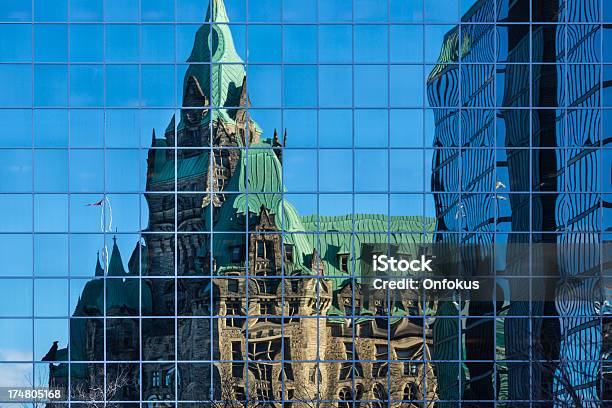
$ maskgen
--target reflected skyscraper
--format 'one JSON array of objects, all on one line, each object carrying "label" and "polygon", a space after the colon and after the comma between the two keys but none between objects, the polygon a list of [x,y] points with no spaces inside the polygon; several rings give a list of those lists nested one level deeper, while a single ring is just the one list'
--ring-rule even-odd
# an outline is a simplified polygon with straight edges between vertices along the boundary
[{"label": "reflected skyscraper", "polygon": [[[466,362],[466,373],[458,365],[440,364],[439,392],[449,399],[488,399],[506,398],[517,401],[542,400],[561,405],[583,400],[584,406],[598,406],[602,335],[597,308],[600,286],[602,229],[601,212],[610,207],[600,192],[602,144],[600,98],[600,6],[598,1],[482,1],[478,1],[462,18],[462,24],[446,34],[439,60],[428,79],[429,102],[435,109],[436,131],[432,183],[438,220],[435,240],[445,242],[477,243],[486,250],[493,243],[506,248],[501,265],[488,272],[509,277],[506,291],[507,299],[498,298],[475,311],[469,305],[469,314],[492,317],[466,320],[465,334],[459,337],[456,327],[440,325],[434,329],[434,340],[451,339],[453,347],[434,348],[433,354],[439,358],[490,361],[482,363]],[[549,278],[529,302],[521,297],[526,279],[537,275]],[[493,325],[503,317],[504,334],[495,339]],[[502,340],[505,351],[495,357],[493,346]],[[457,314],[462,306],[449,304],[450,313]],[[530,257],[520,253],[530,247]]]}]

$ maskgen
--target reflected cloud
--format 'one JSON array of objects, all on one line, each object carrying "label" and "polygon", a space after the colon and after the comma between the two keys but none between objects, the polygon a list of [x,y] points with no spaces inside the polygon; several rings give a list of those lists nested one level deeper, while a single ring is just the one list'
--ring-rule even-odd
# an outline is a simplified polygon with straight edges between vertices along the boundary
[{"label": "reflected cloud", "polygon": [[0,359],[3,363],[0,366],[0,377],[2,386],[30,386],[33,373],[32,368],[32,364],[28,363],[5,363],[3,362],[18,361],[31,361],[32,357],[31,352],[27,352],[11,349],[0,349]]}]

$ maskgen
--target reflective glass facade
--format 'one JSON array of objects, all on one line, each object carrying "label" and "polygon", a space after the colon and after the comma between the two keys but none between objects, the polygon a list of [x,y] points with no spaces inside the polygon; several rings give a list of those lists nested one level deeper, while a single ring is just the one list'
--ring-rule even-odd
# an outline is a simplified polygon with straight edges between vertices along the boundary
[{"label": "reflective glass facade", "polygon": [[[603,407],[612,405],[612,277],[610,241],[612,237],[612,3],[602,0],[7,0],[0,3],[0,115],[4,131],[0,141],[0,255],[0,406],[241,407]],[[468,276],[485,278],[482,290],[411,296],[408,291],[372,290],[370,257],[385,254],[411,260],[446,244],[462,259],[452,266]],[[10,398],[9,389],[59,389],[60,400],[25,402]]]}]

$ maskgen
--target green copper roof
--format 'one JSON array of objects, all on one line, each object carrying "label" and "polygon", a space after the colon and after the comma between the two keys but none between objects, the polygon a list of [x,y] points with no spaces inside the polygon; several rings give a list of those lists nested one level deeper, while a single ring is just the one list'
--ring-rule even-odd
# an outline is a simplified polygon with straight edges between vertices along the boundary
[{"label": "green copper roof", "polygon": [[[281,164],[270,145],[262,143],[241,151],[241,156],[235,172],[228,184],[227,190],[239,192],[238,194],[228,194],[226,200],[221,208],[214,227],[215,231],[244,231],[245,227],[238,219],[247,214],[258,214],[263,204],[275,218],[275,222],[278,229],[286,232],[285,243],[294,245],[294,261],[293,269],[299,269],[303,275],[311,273],[306,262],[307,257],[312,254],[314,248],[309,242],[304,235],[306,231],[296,210],[281,194],[284,190],[282,183],[282,169]],[[235,234],[224,234],[215,238],[213,242],[213,249],[217,263],[220,269],[230,264],[228,246],[244,245],[244,235]]]},{"label": "green copper roof", "polygon": [[140,286],[139,279],[135,278],[121,279],[123,278],[110,278],[108,279],[95,279],[87,282],[75,309],[74,316],[100,316],[104,315],[104,297],[103,299],[104,288],[106,288],[106,309],[109,310],[122,307],[124,306],[138,313],[140,309],[139,305],[142,305],[142,313],[149,313],[152,309],[152,300],[150,288],[143,282],[142,295],[142,301],[139,301]]},{"label": "green copper roof", "polygon": [[[186,158],[181,158],[178,163],[176,169],[177,175],[177,179],[182,179],[200,176],[206,172],[208,164],[208,151],[203,151],[199,155]],[[159,167],[156,166],[150,181],[154,183],[170,182],[174,180],[175,174],[175,160],[167,160]],[[167,153],[164,149],[163,154]]]},{"label": "green copper roof", "polygon": [[302,221],[308,230],[335,231],[351,231],[362,232],[385,232],[390,231],[413,232],[423,232],[427,233],[435,230],[435,219],[431,218],[416,216],[389,216],[382,214],[355,214],[353,215],[329,216],[320,216],[312,215],[302,217]]},{"label": "green copper roof", "polygon": [[282,166],[276,155],[270,145],[262,143],[257,145],[252,145],[248,152],[247,163],[244,160],[245,155],[242,155],[240,170],[238,173],[239,191],[259,192],[274,193],[279,193],[284,190],[282,182]]},{"label": "green copper roof", "polygon": [[[237,53],[229,25],[229,21],[223,0],[211,0],[206,19],[206,23],[197,31],[192,52],[187,62],[191,63],[186,72],[183,84],[183,92],[187,93],[188,79],[193,76],[197,79],[204,94],[209,100],[211,106],[226,107],[235,107],[239,106],[242,85],[246,76],[243,59]],[[225,109],[213,110],[213,118],[206,114],[202,121],[215,120],[219,119],[225,122],[233,123],[233,114]],[[185,125],[183,116],[179,124],[179,129]]]},{"label": "green copper roof", "polygon": [[74,312],[74,315],[79,316],[84,316],[91,315],[102,316],[104,309],[104,300],[101,294],[103,293],[104,281],[101,279],[94,279],[87,282],[81,294]]},{"label": "green copper roof", "polygon": [[[359,278],[359,265],[362,244],[412,244],[424,242],[431,242],[435,228],[435,219],[416,216],[391,216],[372,214],[360,214],[344,216],[312,216],[300,217],[296,209],[283,197],[284,187],[282,183],[282,166],[270,145],[263,143],[241,151],[241,158],[234,174],[228,184],[227,190],[239,192],[238,194],[226,194],[226,200],[220,210],[213,229],[217,231],[230,232],[245,232],[244,214],[258,214],[263,205],[274,215],[277,228],[285,232],[285,243],[294,245],[294,265],[304,274],[311,273],[308,260],[316,247],[325,265],[325,275],[334,277],[334,289],[337,290],[350,281],[349,277],[354,273]],[[244,234],[224,234],[214,239],[213,250],[219,270],[226,270],[230,263],[228,247],[245,245]],[[351,266],[348,272],[340,270],[338,254],[349,254],[349,264],[355,259],[355,267]],[[387,231],[396,231],[388,235]]]},{"label": "green copper roof", "polygon": [[[247,210],[253,213],[259,213],[262,204],[274,213],[279,209],[281,194],[283,190],[281,165],[276,155],[270,146],[266,144],[253,145],[253,148],[240,150],[240,159],[235,171],[226,188],[227,191],[234,191],[240,194],[234,195],[223,206],[221,212],[228,210],[232,213],[245,214]],[[216,227],[222,230],[233,230],[231,223],[236,220],[228,213],[220,217]]]},{"label": "green copper roof", "polygon": [[[425,242],[431,242],[435,228],[435,219],[415,216],[389,216],[377,214],[356,214],[354,215],[332,216],[305,216],[301,218],[303,227],[308,231],[319,231],[319,235],[309,234],[303,236],[309,240],[311,245],[320,247],[320,255],[325,267],[325,275],[334,277],[334,290],[338,290],[350,281],[350,277],[354,274],[359,282],[360,272],[361,249],[363,244],[380,244],[407,245]],[[339,255],[348,254],[349,271],[341,271],[339,263]],[[386,233],[390,230],[399,232]]]}]

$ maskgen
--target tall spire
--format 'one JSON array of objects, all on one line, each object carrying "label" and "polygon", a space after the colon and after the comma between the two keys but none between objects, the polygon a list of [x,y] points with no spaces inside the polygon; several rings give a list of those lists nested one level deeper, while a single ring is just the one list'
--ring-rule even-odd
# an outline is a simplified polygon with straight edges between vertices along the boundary
[{"label": "tall spire", "polygon": [[97,253],[97,261],[95,271],[95,276],[98,277],[104,276],[104,270],[101,265],[100,261],[99,250]]},{"label": "tall spire", "polygon": [[113,247],[111,256],[109,264],[108,276],[125,276],[126,274],[123,264],[122,258],[116,241],[117,241],[116,236],[113,236]]},{"label": "tall spire", "polygon": [[157,141],[155,129],[153,126],[152,131],[152,138],[151,145],[152,147],[156,147],[156,143]]},{"label": "tall spire", "polygon": [[[209,7],[206,16],[206,20],[197,31],[191,54],[187,61],[190,64],[185,74],[183,82],[183,107],[189,107],[190,96],[194,82],[199,84],[202,93],[207,105],[221,108],[208,110],[199,118],[202,125],[207,126],[211,122],[221,121],[225,123],[235,124],[237,110],[228,110],[229,107],[240,107],[246,93],[245,82],[246,73],[243,60],[237,52],[230,28],[228,15],[223,0],[210,0]],[[194,126],[187,118],[188,109],[182,109],[181,118],[177,127],[177,132],[188,126]],[[261,133],[259,126],[253,121],[248,122],[254,126],[256,131]],[[196,106],[203,105],[199,102]]]},{"label": "tall spire", "polygon": [[184,98],[187,94],[189,79],[194,76],[200,85],[204,94],[213,106],[239,106],[242,83],[246,74],[244,68],[242,58],[238,55],[230,29],[228,17],[223,0],[211,0],[206,17],[206,22],[198,29],[191,54],[187,62],[196,63],[206,63],[213,62],[212,66],[208,64],[198,64],[190,65],[185,75],[183,87],[184,91]]},{"label": "tall spire", "polygon": [[227,13],[224,2],[223,0],[211,0],[209,7],[207,12],[206,21],[211,22],[224,23],[228,23],[229,19]]},{"label": "tall spire", "polygon": [[274,131],[272,143],[272,147],[274,148],[274,152],[276,155],[281,164],[282,164],[283,154],[282,150],[283,146],[280,141],[278,133],[276,129],[274,129]]},{"label": "tall spire", "polygon": [[164,166],[167,160],[167,149],[160,148],[166,146],[166,140],[156,138],[156,133],[153,127],[152,134],[151,147],[148,152],[147,157],[147,184],[154,182],[161,173]]},{"label": "tall spire", "polygon": [[[243,63],[243,61],[236,51],[232,34],[228,25],[229,20],[223,0],[211,0],[209,8],[207,12],[205,23],[200,27],[196,35],[191,55],[187,62],[212,62]],[[239,78],[239,82],[235,86],[240,86],[243,78]]]}]

